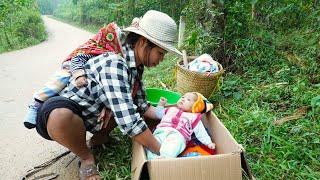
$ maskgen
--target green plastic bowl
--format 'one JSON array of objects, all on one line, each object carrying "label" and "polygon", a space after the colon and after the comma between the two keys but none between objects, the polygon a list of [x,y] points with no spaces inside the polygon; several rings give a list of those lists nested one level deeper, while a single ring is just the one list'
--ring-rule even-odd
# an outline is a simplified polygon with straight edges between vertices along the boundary
[{"label": "green plastic bowl", "polygon": [[163,89],[155,88],[148,88],[146,89],[147,101],[152,105],[156,107],[160,99],[160,97],[163,97],[167,99],[167,104],[169,105],[176,104],[176,103],[179,99],[181,96],[181,94],[176,92],[171,91]]}]

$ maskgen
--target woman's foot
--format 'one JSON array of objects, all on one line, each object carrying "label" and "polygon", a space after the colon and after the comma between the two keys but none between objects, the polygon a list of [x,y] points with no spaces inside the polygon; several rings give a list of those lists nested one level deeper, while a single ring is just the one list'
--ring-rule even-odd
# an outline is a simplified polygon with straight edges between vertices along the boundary
[{"label": "woman's foot", "polygon": [[82,180],[100,180],[101,178],[99,174],[99,172],[97,166],[95,164],[94,160],[90,159],[91,160],[82,160],[79,169],[79,179]]}]

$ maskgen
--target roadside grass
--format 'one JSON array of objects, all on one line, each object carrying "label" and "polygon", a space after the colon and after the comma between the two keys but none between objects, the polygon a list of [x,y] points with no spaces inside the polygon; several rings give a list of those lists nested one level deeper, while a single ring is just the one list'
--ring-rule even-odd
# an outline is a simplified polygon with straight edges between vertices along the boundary
[{"label": "roadside grass", "polygon": [[[250,165],[255,176],[259,179],[320,179],[320,103],[319,99],[320,91],[320,71],[319,54],[320,56],[319,41],[319,30],[308,33],[306,29],[303,29],[286,34],[275,34],[272,38],[273,44],[259,49],[255,49],[256,53],[252,55],[245,56],[243,64],[247,65],[242,74],[231,73],[227,73],[224,78],[224,83],[221,89],[211,100],[218,100],[219,105],[214,111],[230,131],[239,143],[243,145],[247,152]],[[281,120],[289,120],[280,125],[273,123]],[[247,51],[244,47],[243,51]]]},{"label": "roadside grass", "polygon": [[131,173],[130,169],[131,161],[131,139],[127,136],[122,135],[119,129],[117,128],[111,133],[111,137],[118,139],[120,141],[109,146],[106,146],[106,148],[107,149],[94,151],[95,156],[98,161],[99,170],[101,175],[103,179],[110,180],[118,179],[117,180],[131,179]]},{"label": "roadside grass", "polygon": [[44,24],[40,17],[40,13],[35,10],[35,7],[20,7],[14,7],[20,10],[18,11],[11,12],[6,15],[5,20],[1,21],[0,24],[1,33],[0,34],[0,53],[3,53],[21,49],[41,43],[47,39],[47,34],[45,30]]},{"label": "roadside grass", "polygon": [[[320,166],[319,161],[320,154],[319,151],[319,115],[315,115],[310,111],[301,118],[286,122],[278,126],[273,124],[274,121],[283,117],[292,115],[302,107],[309,106],[309,103],[305,104],[302,102],[294,102],[296,97],[301,95],[297,94],[292,95],[291,99],[287,97],[290,93],[289,92],[294,88],[294,84],[289,87],[271,87],[264,89],[255,87],[251,90],[237,91],[233,92],[233,97],[225,100],[215,111],[239,143],[243,145],[247,152],[250,165],[256,177],[260,179],[269,179],[273,178],[280,179],[319,179],[320,176],[319,171]],[[316,96],[319,91],[309,92],[309,95],[305,96],[302,100],[306,100]],[[228,74],[225,79],[226,83],[228,82]],[[242,86],[239,84],[233,84],[236,86]],[[244,83],[250,83],[248,80]]]},{"label": "roadside grass", "polygon": [[[209,99],[217,106],[214,111],[235,138],[246,150],[248,160],[256,179],[320,179],[320,68],[320,29],[311,29],[305,28],[285,33],[272,33],[262,30],[257,30],[253,33],[253,37],[239,42],[238,46],[242,59],[237,61],[237,66],[243,69],[237,73],[225,72],[222,88]],[[111,136],[119,137],[120,142],[109,146],[104,151],[94,152],[98,159],[102,177],[106,179],[130,179],[131,149],[131,139],[121,134],[119,129],[115,129]],[[165,60],[155,68],[146,68],[144,74],[144,81],[145,87],[155,87],[162,88],[160,81],[164,83],[169,90],[175,90],[175,65],[178,59],[171,55],[167,55]],[[284,120],[281,125],[273,124]]]}]

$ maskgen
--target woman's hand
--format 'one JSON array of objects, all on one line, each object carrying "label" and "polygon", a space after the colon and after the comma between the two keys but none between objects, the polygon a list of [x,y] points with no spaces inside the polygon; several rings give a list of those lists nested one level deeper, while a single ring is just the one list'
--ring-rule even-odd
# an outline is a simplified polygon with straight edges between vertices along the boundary
[{"label": "woman's hand", "polygon": [[160,143],[154,136],[150,130],[151,129],[146,129],[146,130],[139,134],[133,137],[132,138],[136,141],[144,146],[154,153],[160,155],[160,149],[161,145]]},{"label": "woman's hand", "polygon": [[80,88],[81,87],[86,86],[88,84],[87,79],[85,76],[79,76],[79,77],[75,79],[75,83],[76,87]]},{"label": "woman's hand", "polygon": [[98,118],[98,122],[102,122],[101,123],[100,127],[102,128],[106,128],[108,124],[108,123],[112,116],[112,112],[111,110],[106,108],[107,107],[104,107],[101,112]]}]

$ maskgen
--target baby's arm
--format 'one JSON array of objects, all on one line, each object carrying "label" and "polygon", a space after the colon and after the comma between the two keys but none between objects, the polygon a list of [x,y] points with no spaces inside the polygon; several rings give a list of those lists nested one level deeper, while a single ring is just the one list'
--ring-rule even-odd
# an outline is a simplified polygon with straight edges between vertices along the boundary
[{"label": "baby's arm", "polygon": [[156,117],[160,119],[162,119],[162,118],[165,114],[165,109],[164,107],[167,103],[167,99],[163,97],[161,97],[158,104],[156,108],[156,112],[154,113],[156,113]]},{"label": "baby's arm", "polygon": [[204,126],[202,122],[203,121],[199,121],[197,125],[195,126],[194,131],[195,135],[200,142],[207,146],[211,149],[215,149],[215,143],[213,143]]},{"label": "baby's arm", "polygon": [[85,64],[90,58],[94,57],[94,55],[88,54],[81,54],[76,56],[71,59],[70,68],[72,76],[75,80],[76,85],[77,87],[81,87],[87,85],[86,75],[85,72],[84,68]]},{"label": "baby's arm", "polygon": [[159,106],[160,106],[164,107],[167,103],[167,99],[163,97],[160,97],[160,99],[158,105]]}]

